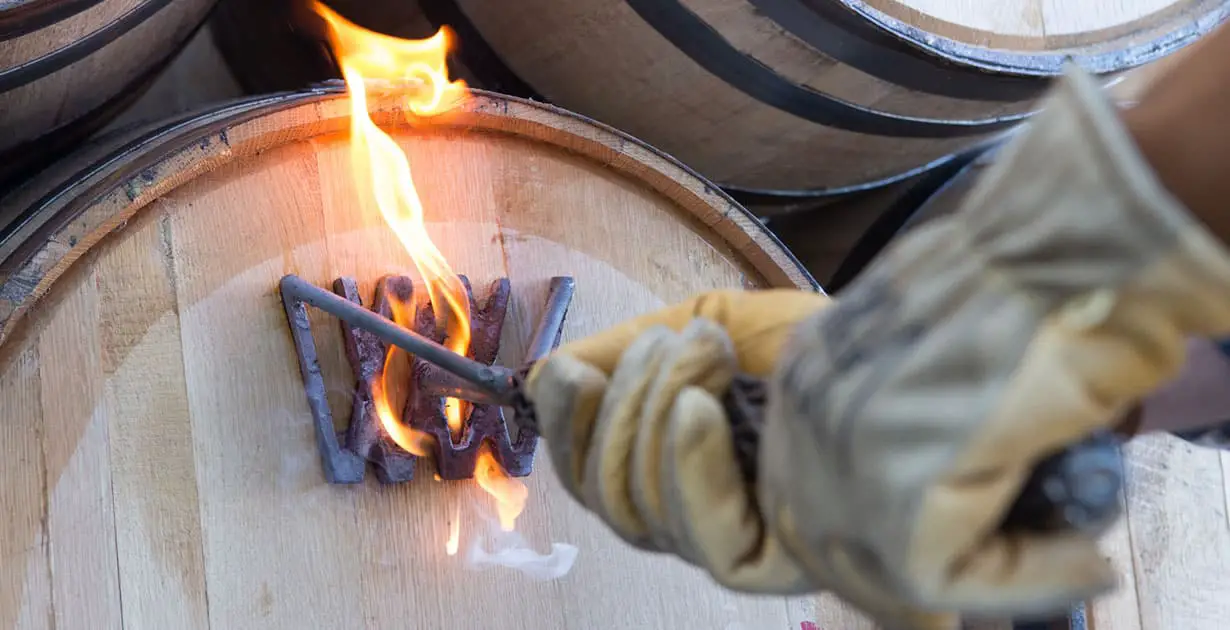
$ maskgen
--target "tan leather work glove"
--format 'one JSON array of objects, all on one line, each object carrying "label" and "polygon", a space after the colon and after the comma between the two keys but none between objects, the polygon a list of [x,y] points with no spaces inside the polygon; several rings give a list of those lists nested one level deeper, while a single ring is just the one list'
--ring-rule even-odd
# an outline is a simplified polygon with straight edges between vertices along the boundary
[{"label": "tan leather work glove", "polygon": [[796,593],[816,590],[765,529],[753,488],[746,483],[737,464],[730,427],[720,401],[737,369],[766,378],[776,365],[786,338],[800,321],[828,304],[827,296],[793,289],[755,292],[713,291],[562,347],[537,365],[526,380],[526,394],[535,405],[540,429],[562,482],[575,498],[609,524],[623,539],[640,548],[672,553],[707,570],[721,584],[744,592]]},{"label": "tan leather work glove", "polygon": [[[899,241],[840,294],[834,305],[799,326],[770,385],[760,461],[761,508],[775,535],[810,576],[894,627],[957,628],[957,614],[1019,615],[1057,611],[1113,587],[1113,573],[1090,536],[1078,533],[1007,535],[997,528],[1037,461],[1099,428],[1108,427],[1131,405],[1179,373],[1188,336],[1223,336],[1230,331],[1230,258],[1224,248],[1161,187],[1092,79],[1074,69],[1058,83],[1042,111],[1004,151],[956,214],[924,224]],[[953,614],[910,619],[903,605]]]},{"label": "tan leather work glove", "polygon": [[[1223,336],[1230,331],[1230,256],[1158,184],[1093,81],[1074,70],[1060,82],[1044,108],[980,182],[959,213],[916,228],[845,290],[833,307],[822,296],[790,291],[713,293],[569,345],[539,364],[526,383],[557,470],[574,496],[634,545],[678,554],[708,570],[721,584],[741,590],[782,594],[825,588],[856,605],[887,627],[917,630],[956,629],[961,614],[1014,615],[1055,611],[1113,587],[1112,572],[1089,536],[1077,533],[1007,536],[997,528],[1035,463],[1099,427],[1109,426],[1130,405],[1178,373],[1187,336]],[[757,487],[748,489],[739,477],[718,398],[735,366],[771,378]]]}]

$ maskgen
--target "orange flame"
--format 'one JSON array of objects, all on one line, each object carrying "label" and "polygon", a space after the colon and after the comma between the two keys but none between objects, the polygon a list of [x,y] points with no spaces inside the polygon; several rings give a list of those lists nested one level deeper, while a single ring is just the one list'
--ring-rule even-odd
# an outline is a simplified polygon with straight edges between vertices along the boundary
[{"label": "orange flame", "polygon": [[[360,189],[370,190],[383,217],[405,247],[426,284],[437,322],[447,320],[449,350],[466,355],[471,339],[469,293],[425,231],[423,206],[413,181],[409,160],[397,143],[373,122],[366,107],[369,81],[404,97],[407,118],[439,114],[461,104],[469,95],[465,82],[449,79],[446,57],[451,43],[451,32],[443,29],[425,40],[405,40],[371,31],[355,25],[318,1],[313,0],[312,7],[327,23],[329,40],[341,68],[351,102],[351,148],[353,173]],[[481,452],[474,475],[479,485],[496,499],[502,528],[510,531],[524,507],[528,492],[523,484],[507,475],[487,450]],[[377,383],[373,388],[376,411],[385,430],[396,443],[411,454],[427,456],[430,437],[401,423],[393,409],[386,383]],[[463,422],[463,403],[455,399],[445,400],[446,417],[451,433],[460,435]],[[409,326],[413,318],[406,305],[394,305],[394,320]],[[460,525],[457,518],[445,550],[455,554]],[[392,347],[386,360],[386,376],[396,351]]]}]

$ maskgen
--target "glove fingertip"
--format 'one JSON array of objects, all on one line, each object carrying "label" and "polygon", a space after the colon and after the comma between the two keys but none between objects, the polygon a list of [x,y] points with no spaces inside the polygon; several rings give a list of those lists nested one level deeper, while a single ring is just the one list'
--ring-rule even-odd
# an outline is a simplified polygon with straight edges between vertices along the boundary
[{"label": "glove fingertip", "polygon": [[667,522],[678,553],[706,569],[718,583],[727,588],[748,593],[800,594],[812,590],[809,581],[780,544],[769,538],[755,501],[736,462],[731,432],[720,402],[703,388],[691,386],[681,391],[672,413],[662,467],[661,492],[670,499],[665,502]]},{"label": "glove fingertip", "polygon": [[1025,615],[1058,613],[1070,608],[1073,604],[1102,594],[1112,589],[1117,583],[1117,573],[1093,540],[1079,531],[1059,534],[1040,534],[1001,536],[991,539],[967,558],[945,594],[940,596],[941,605],[970,612],[998,615]]},{"label": "glove fingertip", "polygon": [[534,403],[540,434],[546,441],[557,476],[576,500],[583,502],[582,491],[585,463],[592,441],[598,412],[608,380],[605,374],[588,364],[566,355],[559,355],[538,365],[537,378],[527,383],[526,395]]}]

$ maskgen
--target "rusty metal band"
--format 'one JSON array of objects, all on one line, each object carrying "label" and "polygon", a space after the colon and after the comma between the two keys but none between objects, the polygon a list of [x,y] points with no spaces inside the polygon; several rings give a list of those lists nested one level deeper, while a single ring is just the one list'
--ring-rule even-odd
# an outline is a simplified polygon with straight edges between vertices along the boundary
[{"label": "rusty metal band", "polygon": [[852,132],[878,136],[921,138],[946,138],[983,135],[1014,126],[1029,114],[1017,114],[978,120],[949,120],[916,118],[876,111],[820,93],[785,78],[732,46],[717,32],[677,0],[624,0],[628,5],[649,25],[700,66],[732,87],[765,104],[817,124]]},{"label": "rusty metal band", "polygon": [[[907,180],[950,165],[963,157],[964,151],[944,156],[915,168],[883,178],[849,185],[820,188],[772,189],[722,184],[722,189],[743,205],[778,204],[810,199],[836,198],[859,194],[902,182]],[[984,149],[1000,141],[996,135],[989,139],[974,145],[970,150]]]}]

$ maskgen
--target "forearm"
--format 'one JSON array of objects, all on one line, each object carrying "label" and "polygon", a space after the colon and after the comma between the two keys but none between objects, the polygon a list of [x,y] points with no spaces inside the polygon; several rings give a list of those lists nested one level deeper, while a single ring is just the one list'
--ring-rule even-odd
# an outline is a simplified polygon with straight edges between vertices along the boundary
[{"label": "forearm", "polygon": [[[1167,190],[1222,243],[1230,243],[1230,213],[1224,208],[1224,200],[1230,197],[1230,180],[1224,169],[1230,162],[1230,86],[1230,26],[1224,26],[1184,51],[1185,59],[1158,78],[1144,94],[1136,106],[1122,113],[1124,124],[1140,152]],[[1148,397],[1128,414],[1121,426],[1125,433],[1173,432],[1189,440],[1216,424],[1230,425],[1230,361],[1212,340],[1199,339],[1188,341],[1188,360],[1180,376]]]},{"label": "forearm", "polygon": [[1230,88],[1230,25],[1225,25],[1193,45],[1183,60],[1162,76],[1145,92],[1136,106],[1124,112],[1122,117],[1129,132],[1164,186],[1224,243],[1230,243],[1230,212],[1226,211],[1225,200],[1230,198],[1230,178],[1225,170],[1230,162]]}]

